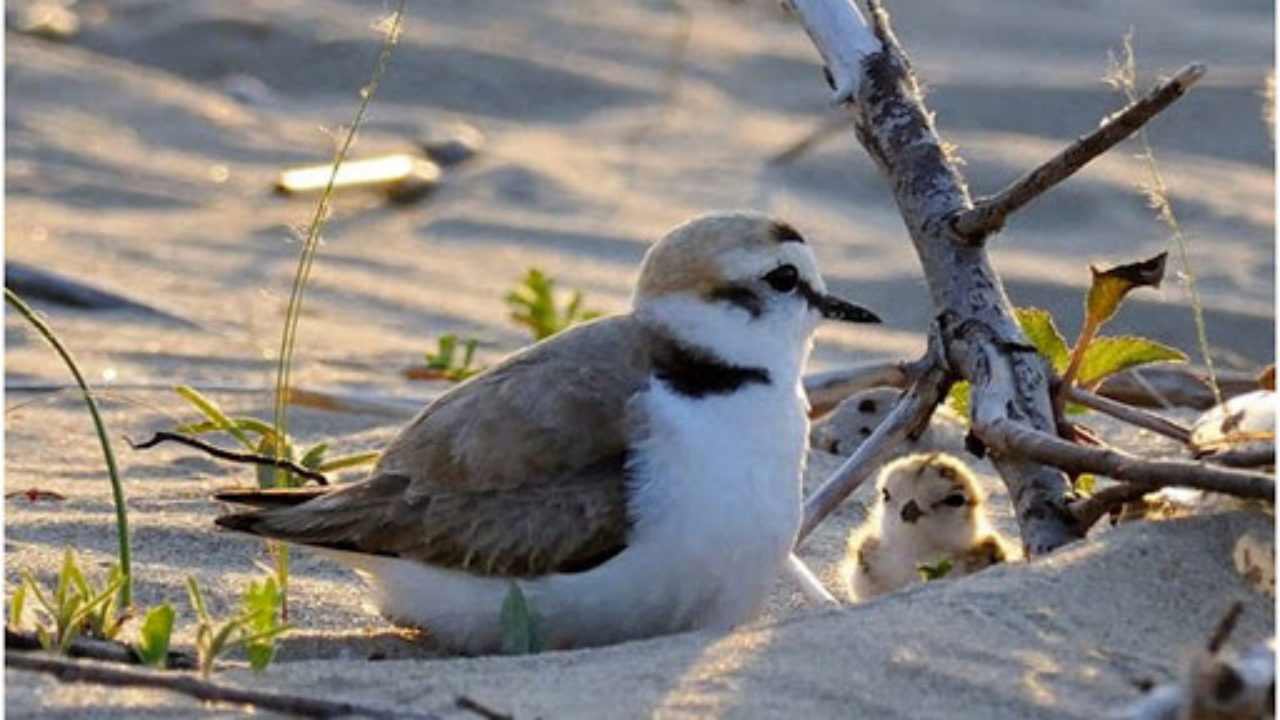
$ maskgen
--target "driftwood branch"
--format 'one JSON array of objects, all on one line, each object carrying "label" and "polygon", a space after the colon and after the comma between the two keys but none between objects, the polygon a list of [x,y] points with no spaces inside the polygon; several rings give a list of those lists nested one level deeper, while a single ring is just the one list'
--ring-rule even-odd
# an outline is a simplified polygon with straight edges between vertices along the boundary
[{"label": "driftwood branch", "polygon": [[[836,92],[834,99],[850,113],[858,140],[886,176],[923,268],[938,317],[947,372],[933,384],[939,387],[949,384],[951,372],[972,382],[971,404],[976,436],[985,442],[984,430],[1009,426],[1046,435],[1056,428],[1050,392],[1051,369],[1025,338],[1013,316],[1012,307],[982,245],[968,242],[976,226],[972,219],[963,225],[972,232],[960,233],[956,222],[974,209],[964,180],[938,137],[907,58],[890,29],[889,18],[876,0],[868,0],[869,23],[849,0],[791,0],[824,61]],[[1030,555],[1047,552],[1081,536],[1082,532],[1068,506],[1073,496],[1065,473],[1019,452],[1014,446],[989,442],[994,463],[1010,492],[1025,548]],[[828,494],[807,508],[802,537],[827,510]],[[837,474],[855,476],[871,472],[853,461],[875,449],[863,447]],[[1015,200],[993,205],[1007,215],[1030,199],[1025,188],[1013,192]],[[910,409],[921,410],[918,403],[905,403],[890,416],[901,424]],[[1085,153],[1078,162],[1082,164],[1092,157]]]},{"label": "driftwood branch", "polygon": [[970,243],[979,244],[989,235],[1000,230],[1009,216],[1076,172],[1094,159],[1131,135],[1182,96],[1205,74],[1205,65],[1191,64],[1181,70],[1171,78],[1159,84],[1145,96],[1105,120],[1096,130],[1080,138],[1045,163],[1023,176],[993,197],[980,199],[975,207],[955,217],[953,226],[956,233]]},{"label": "driftwood branch", "polygon": [[1185,445],[1189,442],[1191,433],[1190,429],[1178,423],[1146,410],[1125,404],[1096,394],[1075,386],[1069,386],[1062,390],[1066,399],[1111,416],[1125,422],[1173,439]]},{"label": "driftwood branch", "polygon": [[329,481],[324,474],[304,467],[290,460],[251,453],[226,450],[201,440],[178,433],[159,431],[146,441],[138,442],[125,438],[134,450],[149,449],[163,442],[176,442],[202,451],[214,457],[236,463],[275,467],[314,481],[321,485],[328,485]]},{"label": "driftwood branch", "polygon": [[249,689],[209,681],[184,673],[158,672],[71,659],[39,653],[11,653],[6,655],[5,664],[9,668],[50,674],[65,682],[86,682],[118,687],[146,687],[171,691],[208,701],[246,705],[296,716],[324,718],[359,717],[380,720],[434,720],[438,715],[422,712],[410,713],[347,702],[321,699],[313,694],[298,695]]},{"label": "driftwood branch", "polygon": [[1067,442],[1051,434],[1033,429],[1004,419],[998,419],[984,426],[981,437],[992,451],[1017,455],[1079,473],[1091,473],[1140,486],[1149,491],[1171,486],[1188,487],[1253,499],[1274,501],[1275,481],[1272,475],[1217,466],[1201,461],[1150,459],[1140,458],[1113,448],[1088,447]]}]

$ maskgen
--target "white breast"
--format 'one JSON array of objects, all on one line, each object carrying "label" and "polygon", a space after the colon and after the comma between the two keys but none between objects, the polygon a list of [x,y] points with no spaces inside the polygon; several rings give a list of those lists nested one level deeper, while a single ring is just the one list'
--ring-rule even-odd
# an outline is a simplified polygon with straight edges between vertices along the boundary
[{"label": "white breast", "polygon": [[683,627],[728,626],[749,618],[762,605],[792,545],[800,518],[800,477],[807,424],[803,404],[794,387],[750,386],[728,395],[687,398],[657,384],[643,399],[651,435],[634,456],[632,511],[635,517],[632,547],[652,565],[652,593],[664,596],[672,620]]}]

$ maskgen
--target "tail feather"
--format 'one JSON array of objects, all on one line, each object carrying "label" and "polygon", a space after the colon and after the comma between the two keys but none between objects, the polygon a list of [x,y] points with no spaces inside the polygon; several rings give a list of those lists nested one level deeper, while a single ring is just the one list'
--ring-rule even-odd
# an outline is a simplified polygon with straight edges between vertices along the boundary
[{"label": "tail feather", "polygon": [[260,489],[233,489],[216,492],[212,498],[219,501],[257,507],[286,507],[300,504],[332,492],[332,488],[318,488]]}]

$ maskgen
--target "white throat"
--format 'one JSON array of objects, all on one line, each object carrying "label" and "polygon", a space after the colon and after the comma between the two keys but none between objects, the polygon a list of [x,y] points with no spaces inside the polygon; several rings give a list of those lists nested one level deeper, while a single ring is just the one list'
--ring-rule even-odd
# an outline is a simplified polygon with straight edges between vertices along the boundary
[{"label": "white throat", "polygon": [[720,359],[730,364],[767,369],[773,382],[781,386],[798,382],[812,346],[812,334],[817,322],[816,316],[803,301],[789,299],[785,304],[773,303],[760,317],[754,317],[744,309],[725,304],[709,302],[691,296],[674,294],[644,302],[635,309],[635,316],[644,324],[658,327],[686,344],[711,351]]}]

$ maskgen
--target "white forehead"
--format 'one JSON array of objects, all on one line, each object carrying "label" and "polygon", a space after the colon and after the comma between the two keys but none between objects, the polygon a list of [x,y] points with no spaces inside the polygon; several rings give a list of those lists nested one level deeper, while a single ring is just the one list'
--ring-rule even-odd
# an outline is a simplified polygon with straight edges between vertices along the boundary
[{"label": "white forehead", "polygon": [[724,251],[719,258],[722,272],[726,280],[743,280],[757,278],[782,265],[790,264],[796,267],[801,277],[817,290],[825,291],[814,253],[807,244],[800,242],[785,242],[768,247],[752,246],[743,246]]}]

